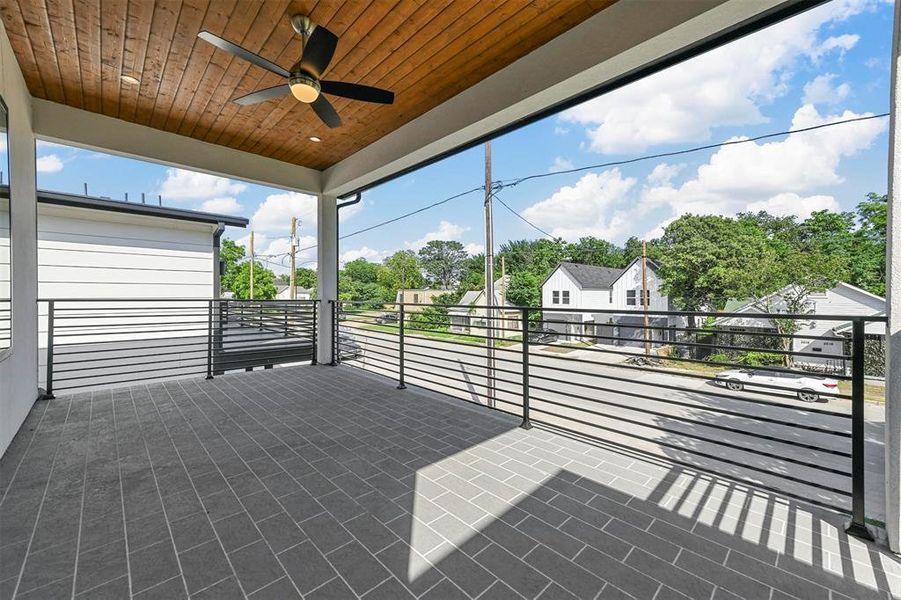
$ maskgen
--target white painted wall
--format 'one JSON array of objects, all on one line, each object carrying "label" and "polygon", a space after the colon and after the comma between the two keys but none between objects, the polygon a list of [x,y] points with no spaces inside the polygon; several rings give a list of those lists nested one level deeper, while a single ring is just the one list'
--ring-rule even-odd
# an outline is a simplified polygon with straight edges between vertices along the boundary
[{"label": "white painted wall", "polygon": [[901,293],[895,293],[901,289],[901,121],[898,116],[901,112],[901,2],[896,2],[892,48],[891,111],[889,154],[889,179],[888,183],[889,203],[887,252],[887,283],[888,327],[886,411],[885,421],[886,528],[891,549],[896,552],[901,551]]},{"label": "white painted wall", "polygon": [[13,333],[11,353],[0,359],[0,456],[4,453],[27,415],[37,396],[37,316],[36,309],[37,287],[35,147],[31,115],[31,100],[2,24],[0,24],[0,92],[9,109],[9,141],[11,180],[12,281]]},{"label": "white painted wall", "polygon": [[338,244],[338,216],[336,196],[320,194],[318,197],[317,212],[317,273],[320,299],[317,338],[318,363],[328,363],[332,361],[333,322],[330,301],[337,300],[338,284],[337,278]]}]

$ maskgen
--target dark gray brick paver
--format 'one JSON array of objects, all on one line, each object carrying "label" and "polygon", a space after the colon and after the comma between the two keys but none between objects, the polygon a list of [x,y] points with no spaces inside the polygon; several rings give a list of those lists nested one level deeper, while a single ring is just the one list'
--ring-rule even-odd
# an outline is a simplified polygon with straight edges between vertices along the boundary
[{"label": "dark gray brick paver", "polygon": [[[693,487],[709,485],[711,478],[534,429],[527,432],[516,428],[517,421],[410,389],[399,393],[390,382],[350,369],[294,367],[200,380],[182,380],[86,393],[37,403],[0,464],[0,598],[74,598],[199,599],[364,599],[483,600],[514,598],[677,599],[890,598],[890,588],[901,589],[901,564],[874,546],[852,547],[846,539],[814,540],[813,556],[845,570],[841,578],[821,563],[809,564],[768,546],[766,534],[757,542],[679,509]],[[726,481],[732,514],[809,542],[819,531],[840,532],[841,517],[782,499],[778,500],[816,530],[796,529],[801,519],[767,521]],[[861,572],[868,584],[853,580]]]}]

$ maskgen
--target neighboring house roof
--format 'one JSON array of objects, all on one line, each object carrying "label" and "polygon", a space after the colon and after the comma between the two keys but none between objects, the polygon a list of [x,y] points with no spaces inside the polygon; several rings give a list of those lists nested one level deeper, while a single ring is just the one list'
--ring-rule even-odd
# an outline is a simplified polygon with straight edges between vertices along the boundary
[{"label": "neighboring house roof", "polygon": [[[749,320],[752,324],[764,320],[753,315],[765,312],[760,308],[760,304],[752,300],[740,302],[738,306],[732,309],[727,302],[727,308],[722,312],[729,313],[746,313],[749,317],[727,316],[722,316],[715,319],[715,324],[719,326],[748,325]],[[865,300],[853,299],[859,304],[869,306],[870,313],[855,313],[859,316],[880,316],[885,315],[885,299],[845,282],[839,282],[827,292],[853,298],[855,293],[866,299],[873,300],[882,305],[882,310],[875,308]],[[883,323],[870,323],[865,328],[867,334],[884,334],[885,328]],[[764,306],[767,300],[781,294],[792,286],[786,286],[778,291],[764,297],[760,301]],[[850,321],[846,324],[838,324],[832,329],[839,334],[845,331],[845,325],[850,331]],[[809,297],[808,301],[816,305],[817,300],[827,298],[826,294],[818,296],[814,295]]]},{"label": "neighboring house roof", "polygon": [[729,299],[725,304],[723,311],[727,313],[738,312],[742,308],[751,303],[751,300],[745,299]]},{"label": "neighboring house roof", "polygon": [[[866,323],[864,327],[864,331],[866,335],[886,335],[886,322],[871,322]],[[833,331],[837,334],[850,334],[852,331],[852,322],[848,322],[834,328]],[[874,316],[885,317],[886,315],[885,311],[884,311],[871,315]]]},{"label": "neighboring house roof", "polygon": [[[448,309],[448,313],[464,314],[469,312],[474,304],[481,306],[485,304],[478,302],[484,298],[484,290],[472,290],[464,293],[464,294],[457,304],[461,306],[452,307]],[[500,287],[503,281],[500,279],[495,282],[495,295],[494,306],[501,306],[501,298]],[[506,307],[515,308],[508,300],[502,304]]]},{"label": "neighboring house roof", "polygon": [[[561,262],[548,276],[542,283],[542,287],[558,269],[563,269],[574,279],[581,289],[610,289],[618,279],[631,268],[633,264],[642,258],[637,256],[624,268],[617,268],[605,267],[568,262]],[[648,258],[648,267],[655,271],[659,266],[652,260]]]},{"label": "neighboring house roof", "polygon": [[[224,215],[134,202],[128,202],[82,195],[37,190],[37,201],[41,204],[55,205],[131,214],[213,224],[223,223],[224,225],[236,227],[246,227],[249,222],[247,218],[228,215]],[[0,186],[0,197],[9,198],[9,186]]]}]

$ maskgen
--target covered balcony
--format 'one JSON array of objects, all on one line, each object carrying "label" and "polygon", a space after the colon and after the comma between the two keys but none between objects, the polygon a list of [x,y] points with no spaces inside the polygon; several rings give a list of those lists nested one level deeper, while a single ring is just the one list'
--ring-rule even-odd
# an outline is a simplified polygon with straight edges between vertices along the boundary
[{"label": "covered balcony", "polygon": [[[901,353],[897,349],[901,320],[892,292],[901,284],[898,139],[900,6],[895,12],[886,313],[868,316],[818,315],[834,324],[828,378],[817,390],[788,387],[777,378],[800,369],[791,361],[814,357],[797,331],[715,339],[718,324],[700,331],[692,321],[728,315],[645,310],[645,317],[614,328],[617,311],[457,306],[479,314],[478,325],[457,336],[433,336],[412,302],[373,305],[338,301],[339,211],[378,184],[671,66],[821,4],[791,0],[414,2],[78,2],[70,4],[0,0],[0,92],[7,114],[9,165],[7,279],[0,279],[0,377],[0,598],[553,599],[901,598]],[[318,300],[246,301],[211,298],[39,296],[35,144],[41,139],[316,195]],[[288,71],[319,24],[339,37],[327,75],[343,82],[390,87],[397,96],[392,106],[332,98],[341,126],[327,108],[297,104],[342,87]],[[741,381],[689,370],[699,350],[757,350],[768,338],[785,361],[756,373],[769,380]],[[874,409],[865,375],[866,334],[881,330],[888,346],[883,403]],[[271,85],[292,95],[250,107],[229,101]],[[261,59],[251,64],[209,42],[210,36],[241,43]],[[810,319],[810,315],[762,314],[758,319]],[[561,325],[559,345],[542,338]]]}]

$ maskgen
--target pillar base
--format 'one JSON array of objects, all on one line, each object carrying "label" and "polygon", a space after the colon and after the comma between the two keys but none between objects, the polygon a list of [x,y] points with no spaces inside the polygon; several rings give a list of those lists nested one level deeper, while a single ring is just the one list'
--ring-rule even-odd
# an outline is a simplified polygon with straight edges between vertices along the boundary
[{"label": "pillar base", "polygon": [[845,528],[845,532],[849,535],[868,541],[875,541],[874,538],[866,526],[866,525],[852,521],[849,521]]}]

